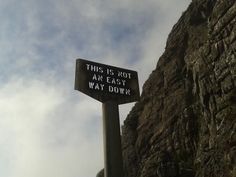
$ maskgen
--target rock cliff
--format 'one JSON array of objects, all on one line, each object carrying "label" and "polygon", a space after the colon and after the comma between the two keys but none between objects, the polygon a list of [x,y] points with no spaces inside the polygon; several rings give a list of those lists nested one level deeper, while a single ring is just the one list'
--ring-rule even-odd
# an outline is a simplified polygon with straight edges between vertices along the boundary
[{"label": "rock cliff", "polygon": [[165,51],[158,61],[156,68],[151,74],[149,78],[144,85],[140,101],[137,102],[125,121],[122,130],[122,136],[125,176],[128,177],[236,177],[236,171],[236,60],[236,4],[235,0],[193,0],[187,10],[182,16],[172,30],[168,38]]}]

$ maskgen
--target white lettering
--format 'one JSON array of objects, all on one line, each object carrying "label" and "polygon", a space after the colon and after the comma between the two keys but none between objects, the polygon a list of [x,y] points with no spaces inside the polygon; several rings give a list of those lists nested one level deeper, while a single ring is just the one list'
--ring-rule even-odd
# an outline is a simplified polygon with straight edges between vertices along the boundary
[{"label": "white lettering", "polygon": [[111,83],[110,78],[111,77],[107,77],[106,80],[107,83]]},{"label": "white lettering", "polygon": [[92,78],[92,80],[99,81],[103,82],[101,81],[103,81],[103,76],[102,75],[98,75],[94,74]]},{"label": "white lettering", "polygon": [[126,80],[121,80],[121,81],[123,85],[124,87],[126,83]]},{"label": "white lettering", "polygon": [[130,89],[126,89],[125,94],[128,95],[132,95],[130,93]]},{"label": "white lettering", "polygon": [[118,77],[126,78],[131,79],[131,73],[121,72],[123,71],[118,71]]},{"label": "white lettering", "polygon": [[109,84],[121,85],[125,86],[126,82],[126,80],[119,79],[117,78],[112,78],[108,76],[107,75],[106,82]]},{"label": "white lettering", "polygon": [[101,89],[103,92],[104,88],[104,84],[100,84]]},{"label": "white lettering", "polygon": [[97,81],[97,77],[95,73],[92,78],[92,80],[93,80]]},{"label": "white lettering", "polygon": [[120,88],[120,93],[123,94],[124,94],[125,89],[124,88]]},{"label": "white lettering", "polygon": [[94,89],[96,90],[100,90],[100,87],[98,83],[96,83]]},{"label": "white lettering", "polygon": [[87,68],[87,70],[90,70],[89,67],[90,69],[90,65],[88,64],[86,64]]},{"label": "white lettering", "polygon": [[114,75],[114,71],[111,69],[107,69],[107,74],[110,75]]},{"label": "white lettering", "polygon": [[114,87],[114,91],[115,93],[119,93],[119,91],[118,87]]},{"label": "white lettering", "polygon": [[99,66],[92,65],[88,64],[86,64],[86,69],[89,71],[101,73],[103,73],[103,68]]},{"label": "white lettering", "polygon": [[94,82],[89,82],[89,88],[92,89],[93,89],[94,85]]},{"label": "white lettering", "polygon": [[109,92],[113,92],[113,87],[109,85]]},{"label": "white lettering", "polygon": [[106,85],[97,83],[92,82],[89,82],[89,88],[95,90],[99,90],[103,91],[104,90],[104,86]]},{"label": "white lettering", "polygon": [[110,93],[114,93],[124,95],[131,95],[131,93],[130,89],[122,88],[109,85],[108,90]]}]

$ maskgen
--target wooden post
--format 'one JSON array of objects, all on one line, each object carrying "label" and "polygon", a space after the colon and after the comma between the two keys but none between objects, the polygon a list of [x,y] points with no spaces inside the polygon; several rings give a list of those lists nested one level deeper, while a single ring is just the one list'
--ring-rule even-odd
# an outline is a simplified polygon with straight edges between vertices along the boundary
[{"label": "wooden post", "polygon": [[123,165],[122,154],[121,141],[120,130],[119,115],[119,111],[118,104],[114,101],[107,101],[102,104],[103,112],[103,126],[104,146],[104,171],[105,177],[123,177]]}]

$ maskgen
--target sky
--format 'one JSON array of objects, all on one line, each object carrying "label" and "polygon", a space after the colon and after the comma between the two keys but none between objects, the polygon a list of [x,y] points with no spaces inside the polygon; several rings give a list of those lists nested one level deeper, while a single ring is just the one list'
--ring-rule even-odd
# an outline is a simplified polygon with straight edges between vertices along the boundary
[{"label": "sky", "polygon": [[[0,177],[94,177],[103,167],[103,148],[101,103],[79,92],[74,90],[75,70],[75,59],[81,58],[97,62],[138,71],[141,91],[144,82],[155,67],[159,57],[163,53],[169,32],[190,3],[191,0],[66,0],[0,0],[0,128]],[[134,103],[120,105],[120,119],[121,125]]]}]

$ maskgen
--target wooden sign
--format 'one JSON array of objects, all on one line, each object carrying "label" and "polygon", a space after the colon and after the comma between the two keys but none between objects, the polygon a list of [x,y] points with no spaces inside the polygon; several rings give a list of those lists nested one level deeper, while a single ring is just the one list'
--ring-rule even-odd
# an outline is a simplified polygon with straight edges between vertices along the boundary
[{"label": "wooden sign", "polygon": [[80,91],[87,95],[88,95],[97,100],[101,102],[112,101],[110,100],[117,102],[118,104],[122,104],[130,102],[136,101],[140,98],[138,79],[138,75],[136,71],[129,70],[112,66],[102,64],[81,59],[76,59],[76,70],[75,85],[75,89]]}]

